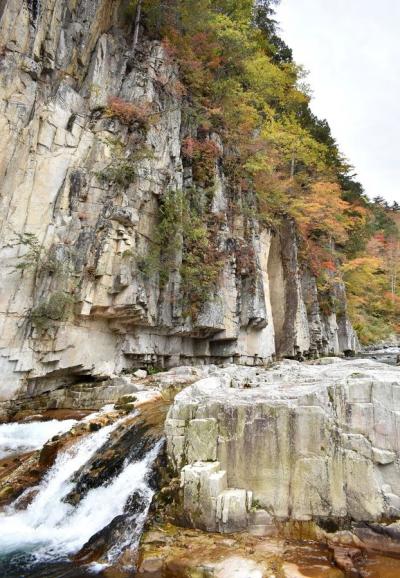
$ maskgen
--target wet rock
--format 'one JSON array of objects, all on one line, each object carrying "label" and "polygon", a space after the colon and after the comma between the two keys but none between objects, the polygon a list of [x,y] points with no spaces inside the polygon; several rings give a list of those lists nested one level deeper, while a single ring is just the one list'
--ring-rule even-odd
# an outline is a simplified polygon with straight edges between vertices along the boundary
[{"label": "wet rock", "polygon": [[128,413],[134,410],[135,408],[135,403],[138,399],[138,397],[133,395],[124,395],[118,399],[114,406],[116,410],[121,410],[126,413]]},{"label": "wet rock", "polygon": [[74,560],[78,562],[87,564],[99,560],[107,551],[109,547],[113,544],[114,538],[114,533],[117,532],[119,527],[124,524],[125,520],[123,514],[114,518],[110,524],[92,536],[89,540],[74,557]]},{"label": "wet rock", "polygon": [[141,409],[141,413],[126,420],[121,426],[111,433],[110,437],[104,445],[73,477],[74,488],[64,500],[75,505],[81,501],[89,490],[101,486],[108,480],[119,474],[125,465],[127,461],[140,461],[162,436],[162,425],[167,407],[164,402],[160,402],[154,407],[148,409],[147,414],[145,408]]},{"label": "wet rock", "polygon": [[142,543],[147,544],[151,544],[155,545],[160,544],[165,544],[171,541],[171,537],[161,531],[153,530],[154,531],[147,532],[144,537],[142,541]]},{"label": "wet rock", "polygon": [[39,461],[39,465],[42,467],[47,468],[51,467],[54,463],[58,453],[61,446],[60,438],[55,441],[51,442],[44,445],[40,452]]},{"label": "wet rock", "polygon": [[345,574],[347,578],[363,578],[363,576],[366,576],[362,571],[357,568],[358,564],[362,561],[363,557],[362,551],[358,549],[350,548],[335,547],[333,550],[333,555],[334,561],[338,568],[342,570]]},{"label": "wet rock", "polygon": [[353,530],[354,533],[361,542],[362,546],[365,548],[396,555],[400,555],[400,525],[398,522],[391,524],[374,524],[370,523],[356,526]]},{"label": "wet rock", "polygon": [[250,512],[248,527],[249,532],[254,535],[259,536],[270,536],[276,534],[276,528],[273,519],[270,514],[266,511],[261,509],[256,509],[252,508]]},{"label": "wet rock", "polygon": [[265,569],[260,565],[250,559],[243,558],[238,556],[233,556],[217,564],[212,575],[216,578],[263,578],[266,576]]},{"label": "wet rock", "polygon": [[12,485],[2,485],[4,486],[0,488],[0,503],[6,501],[8,501],[9,498],[14,495],[14,489]]},{"label": "wet rock", "polygon": [[145,573],[150,575],[154,574],[159,575],[163,568],[164,562],[163,558],[156,556],[148,557],[143,560],[138,569],[138,573],[141,574]]}]

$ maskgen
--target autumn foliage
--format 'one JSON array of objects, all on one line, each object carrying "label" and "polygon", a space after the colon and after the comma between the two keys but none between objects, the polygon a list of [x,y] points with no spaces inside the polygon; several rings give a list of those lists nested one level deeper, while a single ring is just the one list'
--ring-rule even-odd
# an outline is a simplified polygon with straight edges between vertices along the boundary
[{"label": "autumn foliage", "polygon": [[118,118],[123,124],[130,125],[135,123],[144,128],[148,128],[151,122],[152,114],[154,117],[154,112],[150,103],[136,103],[128,102],[118,97],[110,97],[108,100],[108,106],[106,110],[106,116],[113,118]]},{"label": "autumn foliage", "polygon": [[382,229],[373,235],[367,245],[365,254],[356,257],[348,260],[343,264],[342,269],[347,290],[350,312],[356,329],[362,341],[368,343],[384,338],[391,332],[400,333],[400,231],[392,228],[388,230]]},{"label": "autumn foliage", "polygon": [[193,172],[193,177],[198,183],[206,186],[210,186],[214,183],[215,167],[216,160],[220,155],[219,149],[216,143],[211,140],[200,140],[189,137],[183,141],[182,150],[184,158],[188,159],[192,162]]},{"label": "autumn foliage", "polygon": [[[179,92],[188,133],[182,147],[184,161],[191,165],[194,183],[202,188],[213,189],[216,163],[221,163],[229,185],[232,205],[247,205],[262,225],[277,229],[284,218],[295,222],[300,242],[300,253],[305,265],[315,273],[321,294],[329,294],[330,288],[343,273],[347,286],[351,314],[364,341],[371,341],[396,329],[399,296],[398,265],[398,229],[390,225],[393,215],[367,199],[360,184],[354,178],[351,168],[340,153],[327,122],[316,117],[309,107],[310,97],[303,69],[293,61],[291,51],[278,36],[273,9],[278,0],[165,0],[161,3],[153,0],[142,0],[143,25],[148,33],[162,42],[165,54],[178,67],[180,80],[185,88]],[[109,105],[111,113],[127,123],[144,117],[135,109],[115,99]],[[223,142],[223,150],[216,145],[214,134]]]}]

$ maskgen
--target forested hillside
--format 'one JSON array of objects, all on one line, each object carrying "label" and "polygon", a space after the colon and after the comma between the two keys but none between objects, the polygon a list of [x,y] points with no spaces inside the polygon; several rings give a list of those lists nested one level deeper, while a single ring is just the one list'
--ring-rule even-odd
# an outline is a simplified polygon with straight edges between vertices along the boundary
[{"label": "forested hillside", "polygon": [[[162,40],[170,59],[178,63],[181,81],[167,88],[181,99],[184,113],[196,128],[196,135],[184,141],[184,154],[194,167],[196,182],[211,192],[214,186],[212,168],[217,160],[222,166],[232,188],[248,200],[248,206],[237,206],[238,212],[252,211],[263,224],[275,229],[283,219],[293,218],[301,243],[301,258],[317,277],[321,310],[328,314],[333,305],[331,288],[339,275],[344,275],[348,295],[350,315],[363,343],[373,342],[397,331],[400,311],[399,254],[399,215],[397,206],[388,207],[380,197],[370,202],[355,177],[353,169],[339,149],[326,120],[318,119],[309,108],[311,95],[303,68],[294,62],[291,50],[280,37],[274,7],[279,0],[165,0],[159,3],[152,0],[132,1],[124,16],[133,23],[134,43],[142,30],[151,37]],[[201,282],[205,287],[218,272],[218,256],[211,254]],[[205,136],[211,131],[220,135],[225,147],[221,159],[219,147]],[[197,233],[205,239],[199,259],[207,246],[207,233],[200,228]],[[110,104],[116,115],[124,102]],[[190,263],[186,272],[190,276]]]},{"label": "forested hillside", "polygon": [[381,197],[376,197],[373,202],[366,202],[368,220],[364,237],[360,241],[355,237],[355,241],[359,243],[359,247],[351,248],[351,239],[341,260],[343,272],[347,290],[350,316],[362,342],[366,343],[373,342],[386,337],[391,333],[400,333],[400,216],[399,207],[395,201],[390,207]]}]

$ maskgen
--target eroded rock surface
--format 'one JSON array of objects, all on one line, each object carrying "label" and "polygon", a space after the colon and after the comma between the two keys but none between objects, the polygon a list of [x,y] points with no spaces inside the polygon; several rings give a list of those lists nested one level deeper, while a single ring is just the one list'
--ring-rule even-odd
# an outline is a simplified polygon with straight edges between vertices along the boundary
[{"label": "eroded rock surface", "polygon": [[[338,287],[341,310],[325,318],[319,306],[314,278],[299,268],[296,234],[290,221],[275,233],[261,229],[257,221],[231,208],[242,204],[241,193],[232,192],[219,164],[215,162],[214,188],[209,201],[209,220],[215,224],[214,243],[225,259],[216,286],[196,315],[188,315],[182,305],[182,285],[179,271],[182,255],[178,249],[174,258],[176,265],[163,285],[158,271],[149,274],[144,266],[155,241],[160,201],[169,189],[189,191],[195,185],[192,167],[180,150],[185,137],[197,137],[196,130],[182,118],[182,96],[176,90],[177,70],[160,43],[143,40],[134,52],[130,24],[123,16],[124,2],[108,0],[47,1],[6,0],[0,3],[0,129],[2,137],[0,144],[0,271],[2,287],[0,299],[0,399],[40,395],[56,389],[83,383],[85,375],[91,380],[108,378],[126,368],[226,361],[260,365],[276,356],[312,355],[353,350],[358,344],[347,319],[342,286]],[[152,121],[127,124],[108,112],[110,97],[152,111]],[[19,239],[36,238],[40,256]],[[215,133],[204,136],[214,142],[223,156],[223,144]],[[86,392],[80,397],[86,408]],[[31,265],[19,267],[26,258]]]},{"label": "eroded rock surface", "polygon": [[173,399],[174,395],[188,385],[208,375],[209,371],[215,369],[215,366],[190,367],[182,366],[164,372],[160,372],[144,377],[137,377],[129,373],[97,381],[91,381],[73,384],[67,384],[51,391],[45,391],[32,398],[27,392],[20,395],[18,399],[0,403],[0,421],[18,421],[25,418],[33,413],[47,413],[53,410],[94,410],[99,409],[106,405],[115,403],[119,409],[133,409],[129,407],[133,401],[151,401],[153,397],[161,396],[167,400]]},{"label": "eroded rock surface", "polygon": [[274,365],[270,370],[230,366],[218,369],[207,378],[197,382],[177,395],[166,422],[169,454],[177,470],[181,472],[184,497],[183,507],[188,520],[193,526],[209,530],[227,532],[253,527],[256,532],[268,532],[274,523],[290,520],[303,522],[312,520],[322,524],[331,522],[338,527],[352,523],[400,519],[400,369],[369,360],[346,361],[335,358],[326,358],[311,365],[288,360]]}]

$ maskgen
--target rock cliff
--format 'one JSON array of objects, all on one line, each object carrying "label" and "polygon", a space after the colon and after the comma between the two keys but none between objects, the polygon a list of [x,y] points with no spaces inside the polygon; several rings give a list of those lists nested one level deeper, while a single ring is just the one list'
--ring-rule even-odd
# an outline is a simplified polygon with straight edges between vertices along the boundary
[{"label": "rock cliff", "polygon": [[[212,193],[197,183],[192,159],[182,151],[182,143],[198,130],[185,113],[176,66],[159,42],[142,39],[134,50],[131,29],[124,19],[124,2],[109,0],[1,0],[0,5],[0,102],[1,294],[0,321],[1,399],[36,394],[85,379],[103,379],[124,369],[148,365],[169,366],[226,361],[258,366],[276,357],[345,352],[357,348],[357,339],[347,318],[343,287],[338,283],[336,300],[341,305],[325,316],[319,305],[315,280],[299,262],[295,229],[289,221],[277,231],[262,229],[251,211],[244,211],[245,199],[231,187],[218,159],[223,155],[223,144],[216,134],[201,135],[217,152],[211,171]],[[169,191],[182,191],[187,197],[195,187],[200,201],[205,203],[209,234],[220,260],[217,278],[195,311],[187,311],[181,271],[182,245],[177,244],[166,276],[149,263],[159,240],[160,205]]]}]

